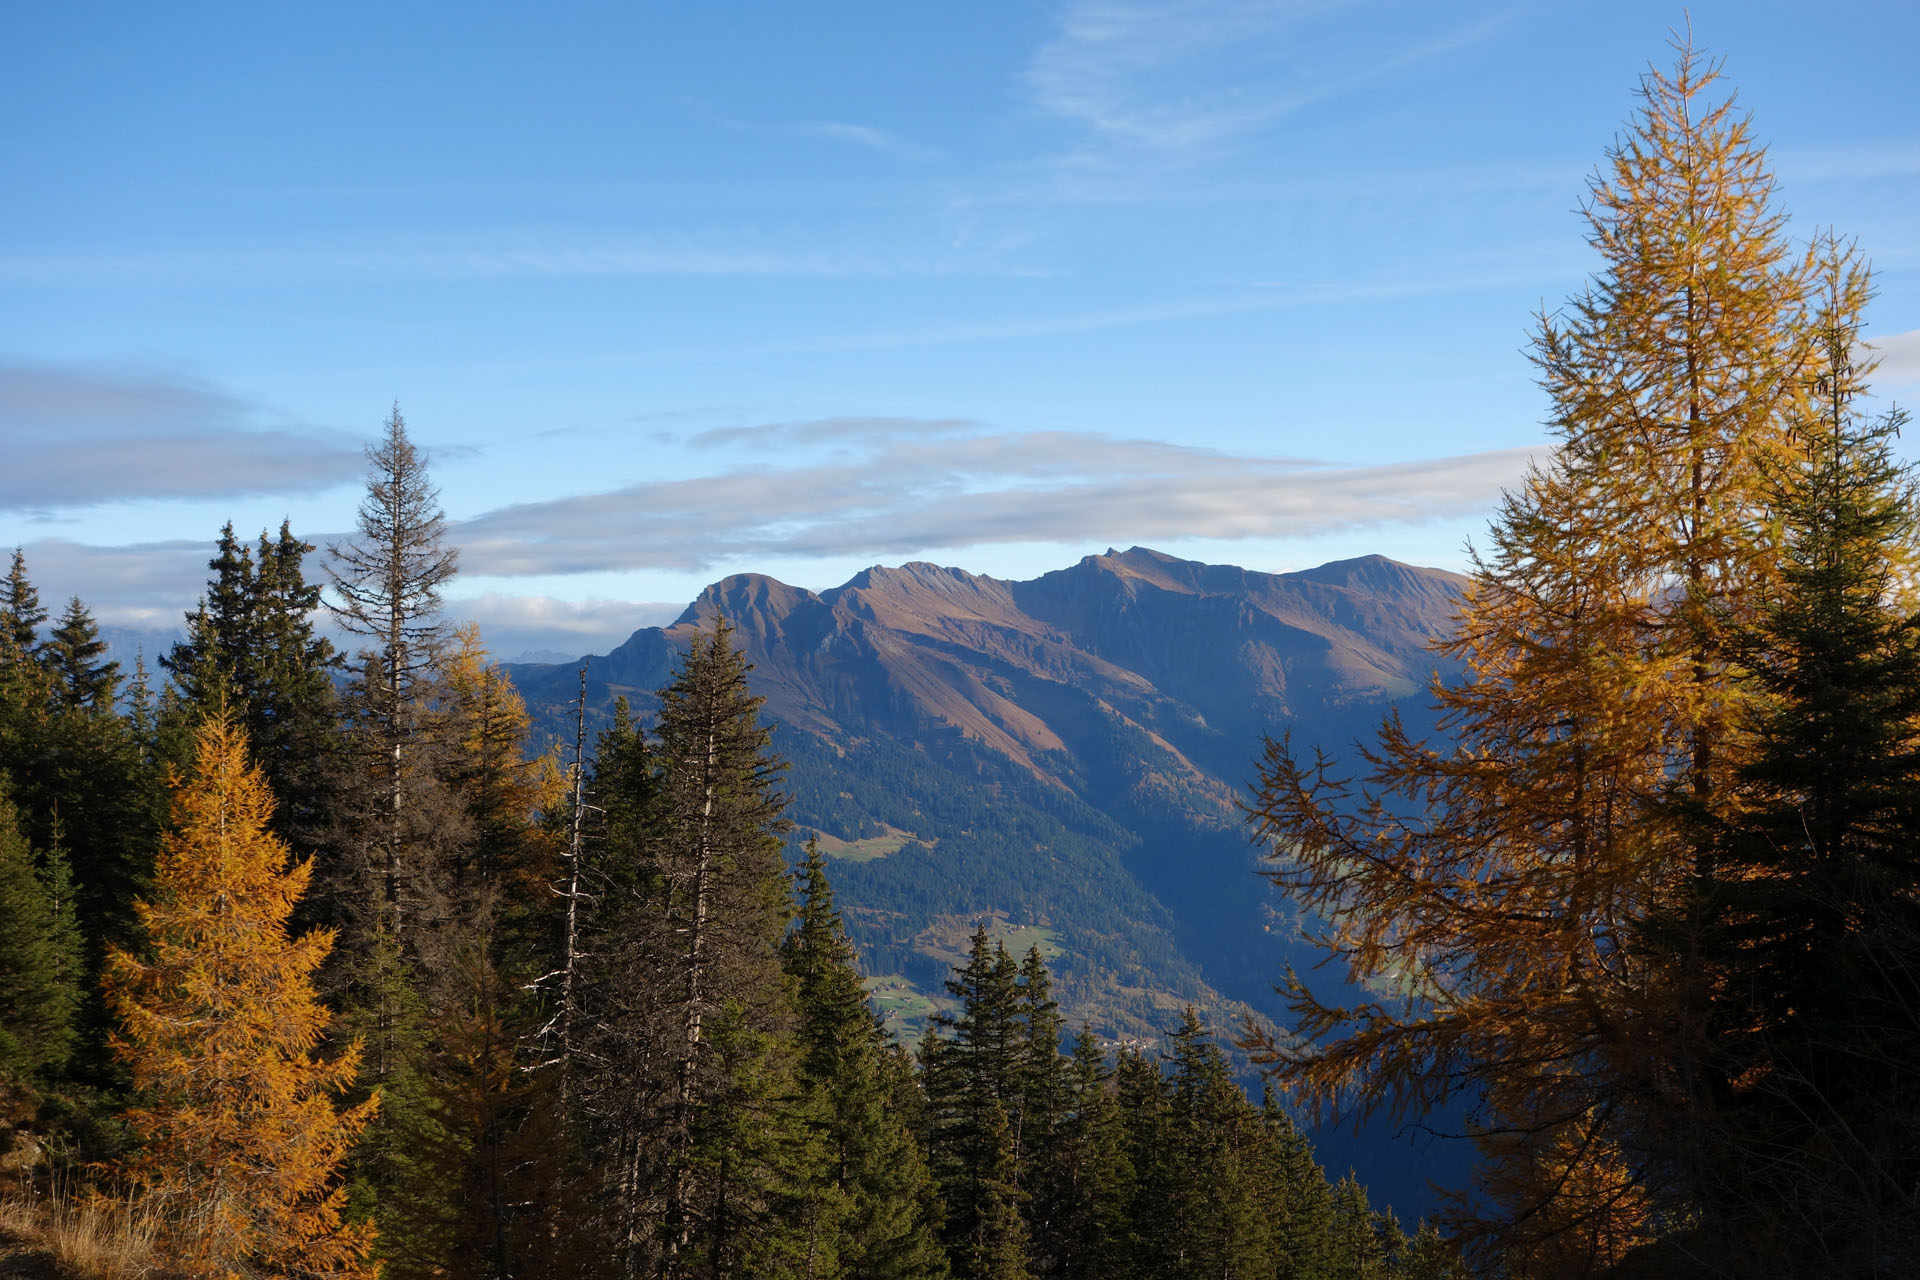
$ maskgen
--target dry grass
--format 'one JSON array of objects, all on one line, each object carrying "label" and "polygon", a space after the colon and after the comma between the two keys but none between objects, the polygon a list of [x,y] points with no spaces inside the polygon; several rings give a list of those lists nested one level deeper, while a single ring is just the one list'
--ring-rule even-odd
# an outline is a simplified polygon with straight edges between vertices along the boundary
[{"label": "dry grass", "polygon": [[[57,1189],[53,1193],[31,1197],[17,1194],[0,1199],[0,1236],[10,1236],[51,1257],[54,1267],[45,1274],[80,1280],[139,1280],[157,1275],[151,1255],[156,1226],[151,1218],[124,1201],[112,1201]],[[32,1275],[32,1271],[12,1273]]]}]

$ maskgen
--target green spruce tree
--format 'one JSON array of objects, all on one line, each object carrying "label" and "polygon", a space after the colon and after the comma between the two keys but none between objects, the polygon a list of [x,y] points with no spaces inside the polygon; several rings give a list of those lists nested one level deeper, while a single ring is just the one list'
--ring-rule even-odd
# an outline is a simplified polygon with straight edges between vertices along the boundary
[{"label": "green spruce tree", "polygon": [[299,852],[312,853],[322,845],[338,763],[338,738],[333,677],[341,662],[330,641],[315,633],[314,616],[320,605],[321,586],[306,581],[301,562],[314,547],[293,536],[285,521],[274,539],[262,531],[256,551],[236,537],[231,521],[223,527],[214,558],[207,563],[212,575],[195,611],[187,615],[188,637],[160,660],[177,690],[174,713],[193,723],[217,708],[228,707],[241,721],[275,796],[275,830]]},{"label": "green spruce tree", "polygon": [[857,1280],[905,1280],[946,1276],[949,1267],[937,1236],[942,1213],[934,1183],[896,1101],[901,1088],[896,1059],[887,1052],[885,1035],[866,996],[816,841],[809,840],[797,887],[798,916],[782,947],[782,961],[795,986],[801,1078],[813,1094],[829,1155],[826,1178],[848,1201],[838,1253],[846,1275]]},{"label": "green spruce tree", "polygon": [[[817,1205],[792,1195],[794,1161],[804,1165],[807,1102],[789,1047],[794,1004],[778,955],[790,908],[782,854],[785,799],[777,787],[786,764],[774,755],[730,627],[718,620],[694,636],[671,684],[661,691],[656,739],[649,744],[629,719],[604,738],[595,770],[594,803],[606,810],[606,835],[594,857],[594,901],[587,931],[591,956],[578,1014],[585,1026],[578,1091],[591,1146],[603,1154],[600,1229],[605,1250],[623,1276],[709,1274],[723,1260],[790,1258],[815,1229]],[[742,1149],[715,1135],[746,1134],[747,1116],[767,1143]]]},{"label": "green spruce tree", "polygon": [[1327,1274],[1330,1280],[1387,1280],[1389,1259],[1393,1246],[1391,1235],[1397,1232],[1397,1226],[1389,1233],[1385,1219],[1372,1209],[1364,1187],[1350,1171],[1333,1187],[1331,1231],[1329,1241]]},{"label": "green spruce tree", "polygon": [[1750,711],[1743,726],[1749,751],[1732,784],[1738,803],[1716,813],[1683,804],[1683,815],[1708,853],[1685,901],[1649,922],[1645,933],[1694,978],[1692,1003],[1701,1028],[1683,1102],[1655,1147],[1668,1173],[1692,1188],[1695,1217],[1685,1251],[1711,1258],[1714,1274],[1911,1274],[1920,1263],[1920,904],[1920,636],[1911,608],[1911,570],[1920,533],[1914,477],[1891,453],[1903,414],[1865,421],[1856,409],[1864,372],[1854,366],[1860,275],[1836,251],[1828,256],[1827,361],[1818,385],[1825,416],[1806,424],[1804,459],[1776,475],[1774,507],[1786,531],[1780,590],[1730,642]]},{"label": "green spruce tree", "polygon": [[13,552],[7,578],[0,585],[0,644],[9,644],[18,655],[32,655],[39,644],[38,629],[47,621],[48,615],[27,572],[23,549],[17,546]]},{"label": "green spruce tree", "polygon": [[[958,1270],[964,1271],[992,1190],[989,1175],[997,1160],[996,1142],[1007,1143],[1011,1177],[1017,1181],[1021,1170],[1021,1127],[1026,1091],[1026,1027],[1022,1016],[1018,966],[981,924],[972,935],[968,960],[945,985],[959,1005],[958,1013],[935,1015],[922,1054],[926,1093],[929,1159],[947,1209],[945,1238]],[[1004,1127],[1003,1139],[992,1134],[995,1124]]]},{"label": "green spruce tree", "polygon": [[1008,1119],[998,1099],[990,1099],[984,1108],[978,1140],[980,1155],[973,1182],[975,1195],[974,1212],[967,1234],[961,1239],[958,1273],[969,1280],[1033,1280],[1027,1261],[1028,1233],[1022,1210],[1025,1197],[1019,1186],[1014,1141]]},{"label": "green spruce tree", "polygon": [[1090,1028],[1081,1028],[1067,1069],[1065,1107],[1049,1164],[1048,1182],[1057,1205],[1050,1219],[1050,1231],[1042,1245],[1054,1275],[1067,1280],[1124,1280],[1133,1274],[1138,1250],[1132,1234],[1136,1178],[1126,1145],[1126,1127],[1104,1052]]},{"label": "green spruce tree", "polygon": [[1321,1280],[1330,1273],[1333,1212],[1331,1189],[1309,1143],[1282,1106],[1277,1092],[1269,1082],[1263,1092],[1261,1115],[1265,1133],[1262,1149],[1266,1166],[1267,1208],[1274,1225],[1275,1273],[1279,1280]]},{"label": "green spruce tree", "polygon": [[57,708],[63,711],[91,710],[110,714],[120,681],[118,662],[106,658],[107,644],[99,638],[98,626],[78,596],[71,598],[58,624],[40,649],[41,660],[53,677],[52,697]]},{"label": "green spruce tree", "polygon": [[80,939],[74,914],[70,877],[57,845],[37,856],[21,832],[16,808],[0,781],[0,1086],[29,1084],[59,1073],[72,1051],[82,981]]}]

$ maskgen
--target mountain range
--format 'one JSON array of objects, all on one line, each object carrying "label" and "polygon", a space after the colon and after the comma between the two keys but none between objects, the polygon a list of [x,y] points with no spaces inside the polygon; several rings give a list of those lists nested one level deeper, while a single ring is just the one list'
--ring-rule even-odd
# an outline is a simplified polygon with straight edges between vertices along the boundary
[{"label": "mountain range", "polygon": [[[910,1037],[944,998],[941,983],[981,921],[1019,950],[1038,945],[1051,963],[1066,1016],[1112,1039],[1152,1041],[1190,1001],[1222,1029],[1245,1014],[1277,1015],[1272,985],[1287,964],[1313,964],[1295,919],[1258,876],[1240,808],[1266,734],[1344,752],[1393,709],[1418,730],[1430,720],[1424,690],[1453,668],[1431,645],[1450,628],[1462,578],[1371,556],[1281,575],[1196,563],[1138,547],[1096,555],[1029,581],[1006,581],[927,563],[867,569],[837,588],[814,593],[753,573],[714,582],[671,627],[643,629],[606,655],[585,657],[589,726],[604,725],[620,696],[646,717],[692,631],[724,616],[754,667],[749,678],[786,759],[795,842],[814,837],[834,860],[835,887],[882,1010]],[[507,664],[542,733],[571,741],[581,662]]]}]

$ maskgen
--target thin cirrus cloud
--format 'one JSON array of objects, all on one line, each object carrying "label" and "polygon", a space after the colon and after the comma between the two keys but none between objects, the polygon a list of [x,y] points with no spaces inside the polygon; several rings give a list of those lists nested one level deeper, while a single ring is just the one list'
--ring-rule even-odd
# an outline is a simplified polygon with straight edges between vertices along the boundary
[{"label": "thin cirrus cloud", "polygon": [[1819,148],[1770,148],[1769,157],[1783,175],[1798,181],[1851,180],[1912,176],[1920,173],[1920,145],[1895,144],[1864,144]]},{"label": "thin cirrus cloud", "polygon": [[375,243],[181,247],[117,254],[0,257],[0,281],[29,284],[202,282],[215,277],[249,281],[351,277],[445,280],[572,279],[679,277],[868,277],[935,272],[944,264],[912,245],[895,252],[854,244],[773,243],[758,235],[733,237],[574,238],[502,234],[451,243],[440,237],[431,243],[390,240]]},{"label": "thin cirrus cloud", "polygon": [[1313,48],[1313,39],[1332,40],[1330,33],[1311,30],[1310,19],[1351,6],[1332,0],[1185,0],[1176,3],[1132,4],[1082,0],[1064,12],[1056,36],[1037,52],[1026,73],[1027,86],[1039,108],[1084,125],[1107,142],[1166,154],[1201,155],[1302,108],[1353,89],[1413,63],[1483,39],[1498,27],[1498,21],[1483,21],[1364,65],[1353,65],[1348,47]]},{"label": "thin cirrus cloud", "polygon": [[138,371],[15,363],[0,365],[0,442],[9,464],[0,474],[0,511],[44,512],[141,499],[185,499],[275,493],[312,493],[355,479],[364,465],[360,443],[348,437],[307,427],[264,424],[259,406],[195,380]]},{"label": "thin cirrus cloud", "polygon": [[793,136],[845,143],[902,159],[921,161],[935,158],[941,154],[937,149],[914,143],[886,130],[867,125],[829,121],[799,123],[787,127],[785,132]]},{"label": "thin cirrus cloud", "polygon": [[939,436],[978,430],[980,424],[968,419],[910,419],[879,417],[838,417],[801,422],[785,422],[709,429],[691,436],[687,443],[702,449],[747,446],[759,447],[819,444],[842,445],[888,439]]},{"label": "thin cirrus cloud", "polygon": [[1334,466],[1303,459],[1227,452],[1078,431],[998,432],[947,421],[860,418],[730,430],[718,443],[768,452],[785,442],[841,446],[829,460],[754,466],[504,507],[463,522],[455,532],[468,570],[503,576],[658,570],[697,571],[755,556],[904,556],[995,544],[1272,538],[1319,534],[1362,526],[1422,522],[1482,509],[1523,473],[1529,450],[1510,450],[1375,466]]}]

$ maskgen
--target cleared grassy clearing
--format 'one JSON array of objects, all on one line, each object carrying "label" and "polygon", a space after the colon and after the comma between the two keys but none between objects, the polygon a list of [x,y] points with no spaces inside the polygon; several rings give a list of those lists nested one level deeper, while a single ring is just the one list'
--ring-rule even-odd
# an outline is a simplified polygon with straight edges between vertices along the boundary
[{"label": "cleared grassy clearing", "polygon": [[953,1007],[955,1002],[943,996],[931,996],[919,990],[910,980],[899,974],[886,974],[866,978],[865,985],[871,1002],[881,1017],[888,1032],[908,1045],[913,1045],[924,1031],[933,1014]]},{"label": "cleared grassy clearing", "polygon": [[898,851],[917,839],[914,833],[887,826],[885,834],[858,840],[845,840],[823,831],[809,829],[809,833],[817,840],[821,851],[830,858],[850,862],[866,862],[884,858]]}]

